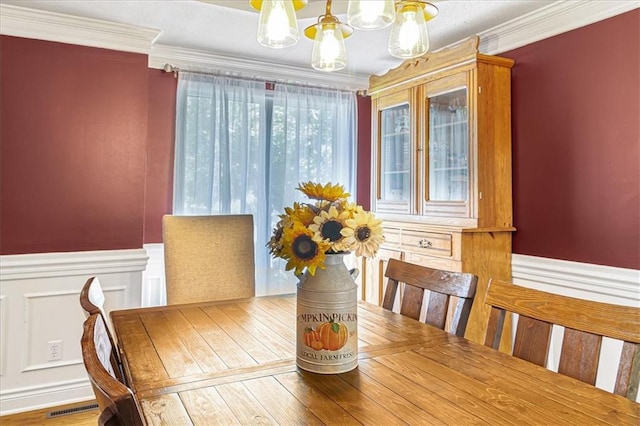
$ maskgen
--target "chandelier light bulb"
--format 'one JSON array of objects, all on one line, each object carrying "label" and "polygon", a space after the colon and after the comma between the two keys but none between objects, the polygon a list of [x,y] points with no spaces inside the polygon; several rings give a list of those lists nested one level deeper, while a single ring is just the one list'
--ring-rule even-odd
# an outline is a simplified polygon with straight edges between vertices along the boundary
[{"label": "chandelier light bulb", "polygon": [[344,39],[352,35],[353,29],[350,25],[340,22],[336,17],[331,14],[331,0],[327,0],[326,5],[326,13],[318,17],[318,23],[307,27],[304,31],[305,36],[314,41],[311,64],[314,69],[327,72],[340,70],[346,67],[346,50]]},{"label": "chandelier light bulb", "polygon": [[283,48],[295,45],[299,38],[298,24],[296,19],[294,6],[292,0],[264,0],[260,9],[259,23],[257,34],[257,40],[262,46],[273,48]]},{"label": "chandelier light bulb", "polygon": [[399,4],[396,18],[391,31],[388,48],[390,54],[395,57],[402,59],[414,58],[425,54],[429,49],[429,43],[427,29],[423,10],[419,2],[408,2],[405,4]]},{"label": "chandelier light bulb", "polygon": [[346,50],[343,35],[340,26],[333,23],[321,24],[321,28],[316,33],[312,55],[312,66],[314,69],[328,72],[335,71],[345,68],[346,64]]},{"label": "chandelier light bulb", "polygon": [[395,8],[393,0],[350,0],[348,4],[347,21],[351,26],[357,29],[370,30],[384,28],[390,25],[393,21],[395,17]]}]

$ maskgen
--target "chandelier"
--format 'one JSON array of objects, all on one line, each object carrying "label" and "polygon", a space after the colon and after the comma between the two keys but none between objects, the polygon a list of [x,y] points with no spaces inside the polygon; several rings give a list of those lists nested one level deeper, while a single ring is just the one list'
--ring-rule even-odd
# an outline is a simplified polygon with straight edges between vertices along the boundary
[{"label": "chandelier", "polygon": [[[304,29],[304,35],[314,41],[311,64],[314,69],[325,71],[336,71],[346,67],[347,56],[344,40],[352,34],[354,29],[365,30],[376,30],[392,25],[388,45],[388,51],[392,56],[402,59],[415,58],[429,51],[429,43],[426,22],[437,16],[438,10],[433,4],[423,1],[395,0],[349,0],[347,11],[347,23],[340,22],[338,18],[331,14],[332,0],[327,0],[325,14],[318,17],[317,23]],[[295,45],[300,38],[295,11],[307,6],[308,0],[250,0],[251,6],[260,12],[257,34],[257,40],[261,45],[272,48],[283,48]]]}]

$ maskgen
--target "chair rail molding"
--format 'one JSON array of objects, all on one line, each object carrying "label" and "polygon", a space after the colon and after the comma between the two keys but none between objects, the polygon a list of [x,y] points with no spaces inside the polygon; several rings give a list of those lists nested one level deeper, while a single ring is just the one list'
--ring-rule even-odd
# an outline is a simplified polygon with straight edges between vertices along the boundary
[{"label": "chair rail molding", "polygon": [[75,275],[100,274],[125,271],[129,272],[142,271],[146,268],[148,257],[145,249],[124,249],[120,250],[86,251],[78,252],[44,253],[9,255],[0,256],[2,267],[0,271],[0,281],[41,278],[49,278]]},{"label": "chair rail molding", "polygon": [[[86,280],[92,276],[99,276],[106,300],[105,311],[141,307],[142,276],[147,267],[148,257],[146,249],[133,249],[58,253],[43,253],[0,256],[0,415],[4,415],[93,399],[94,397],[82,360],[80,341],[85,316],[79,302],[79,295]],[[51,343],[56,343],[60,349],[58,357],[49,357]]]},{"label": "chair rail molding", "polygon": [[512,258],[512,268],[513,282],[520,285],[562,295],[608,303],[640,307],[640,270],[628,269],[547,258],[524,255],[513,253]]}]

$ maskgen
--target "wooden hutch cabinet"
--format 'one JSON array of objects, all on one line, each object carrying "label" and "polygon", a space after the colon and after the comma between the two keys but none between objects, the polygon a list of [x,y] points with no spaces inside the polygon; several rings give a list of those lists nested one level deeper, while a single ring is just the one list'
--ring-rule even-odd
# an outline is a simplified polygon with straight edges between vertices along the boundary
[{"label": "wooden hutch cabinet", "polygon": [[381,303],[385,284],[384,271],[389,258],[395,258],[435,268],[476,274],[479,278],[477,293],[465,337],[483,343],[489,309],[483,304],[489,277],[511,280],[511,233],[515,230],[512,223],[510,81],[513,60],[478,53],[479,37],[474,37],[451,48],[408,61],[380,76],[371,76],[368,94],[372,97],[372,191],[371,208],[383,222],[386,240],[376,258],[363,260],[362,297],[372,303]]}]

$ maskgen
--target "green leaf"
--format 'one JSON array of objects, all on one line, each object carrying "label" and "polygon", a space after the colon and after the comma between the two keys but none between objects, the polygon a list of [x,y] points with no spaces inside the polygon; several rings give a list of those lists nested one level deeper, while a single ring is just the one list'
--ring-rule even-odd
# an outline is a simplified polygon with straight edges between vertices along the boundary
[{"label": "green leaf", "polygon": [[340,330],[340,324],[332,321],[331,324],[331,329],[334,333],[338,334]]}]

